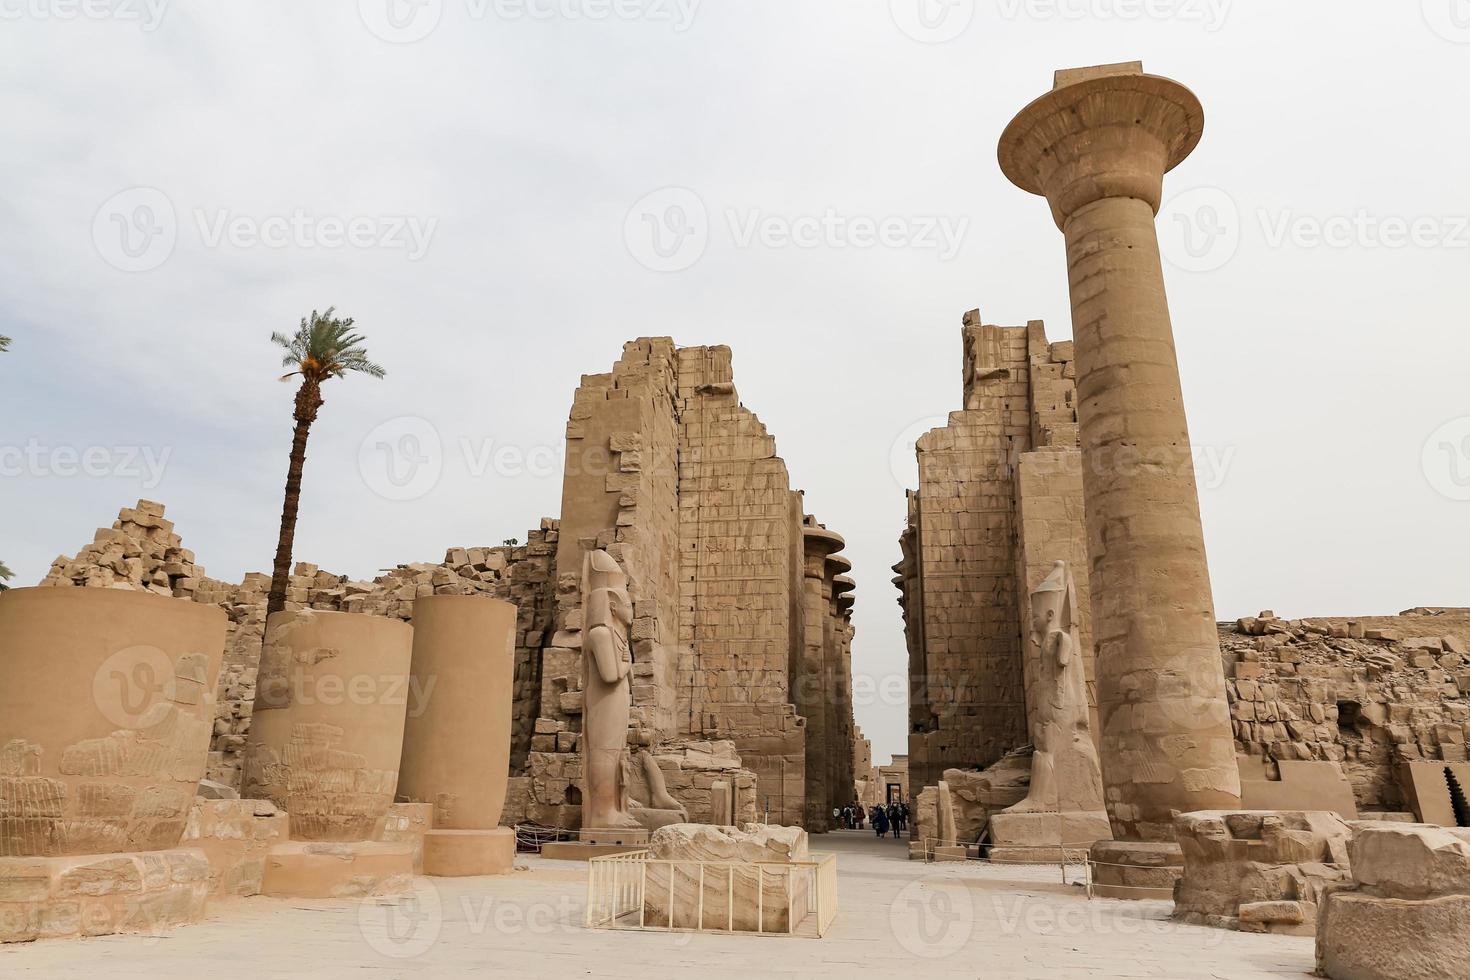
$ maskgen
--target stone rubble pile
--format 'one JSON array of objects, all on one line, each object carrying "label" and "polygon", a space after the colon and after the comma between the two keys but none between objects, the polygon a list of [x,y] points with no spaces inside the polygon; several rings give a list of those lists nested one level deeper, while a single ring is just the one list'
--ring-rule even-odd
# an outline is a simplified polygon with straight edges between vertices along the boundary
[{"label": "stone rubble pile", "polygon": [[1470,723],[1470,614],[1447,609],[1434,615],[1405,614],[1398,617],[1282,620],[1269,612],[1221,626],[1220,634],[1237,751],[1266,759],[1269,772],[1279,760],[1322,760],[1342,763],[1361,807],[1372,809],[1403,809],[1405,802],[1395,774],[1396,765],[1423,760],[1465,761]]},{"label": "stone rubble pile", "polygon": [[1350,880],[1348,848],[1352,833],[1347,823],[1334,813],[1319,811],[1204,811],[1180,815],[1175,822],[1185,861],[1184,875],[1175,885],[1175,920],[1243,931],[1301,935],[1314,935],[1319,904],[1328,888]]},{"label": "stone rubble pile", "polygon": [[174,531],[174,523],[164,518],[164,504],[140,499],[134,508],[124,508],[110,528],[98,529],[93,541],[72,558],[59,556],[40,585],[116,588],[150,591],[160,595],[189,598],[196,590],[205,570],[196,564],[193,552],[183,548],[181,538]]}]

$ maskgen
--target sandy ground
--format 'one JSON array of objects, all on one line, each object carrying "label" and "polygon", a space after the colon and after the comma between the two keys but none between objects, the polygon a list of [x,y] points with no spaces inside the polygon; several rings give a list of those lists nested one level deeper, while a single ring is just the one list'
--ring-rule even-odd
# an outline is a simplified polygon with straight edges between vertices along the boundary
[{"label": "sandy ground", "polygon": [[1080,887],[1061,884],[1059,869],[909,862],[906,841],[877,840],[868,832],[841,832],[813,838],[813,849],[839,855],[839,916],[825,939],[588,931],[581,926],[586,893],[586,865],[522,857],[527,869],[499,878],[421,879],[412,901],[310,902],[257,898],[212,904],[209,921],[159,934],[0,946],[0,978],[218,980],[449,978],[492,976],[539,978],[596,977],[697,980],[760,976],[827,977],[1094,978],[1165,978],[1169,980],[1244,980],[1308,976],[1314,967],[1312,939],[1251,935],[1174,924],[1167,919],[1170,903],[1087,900]]}]

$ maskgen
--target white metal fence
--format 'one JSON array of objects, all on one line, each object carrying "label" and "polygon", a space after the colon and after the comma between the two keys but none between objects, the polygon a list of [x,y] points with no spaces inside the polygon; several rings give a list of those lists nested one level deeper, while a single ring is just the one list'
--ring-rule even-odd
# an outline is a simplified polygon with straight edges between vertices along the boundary
[{"label": "white metal fence", "polygon": [[586,926],[596,929],[720,932],[816,937],[825,936],[837,913],[836,855],[815,854],[810,861],[745,863],[656,859],[646,849],[596,858],[589,861]]}]

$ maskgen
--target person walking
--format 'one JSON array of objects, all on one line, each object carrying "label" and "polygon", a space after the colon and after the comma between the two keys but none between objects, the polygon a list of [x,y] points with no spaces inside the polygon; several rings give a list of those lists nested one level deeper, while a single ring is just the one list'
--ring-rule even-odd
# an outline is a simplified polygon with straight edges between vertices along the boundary
[{"label": "person walking", "polygon": [[880,806],[873,808],[871,818],[871,822],[877,838],[881,839],[885,837],[888,827],[887,815],[884,809]]}]

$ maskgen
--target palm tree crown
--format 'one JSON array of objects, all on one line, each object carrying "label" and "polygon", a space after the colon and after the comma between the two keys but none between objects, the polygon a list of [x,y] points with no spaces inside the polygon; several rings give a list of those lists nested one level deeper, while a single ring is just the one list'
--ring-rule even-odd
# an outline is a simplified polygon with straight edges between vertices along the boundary
[{"label": "palm tree crown", "polygon": [[11,342],[11,338],[3,336],[0,336],[0,352],[8,351],[8,347]]},{"label": "palm tree crown", "polygon": [[298,330],[292,335],[272,333],[272,342],[286,350],[282,363],[291,370],[280,379],[285,381],[299,375],[302,380],[295,396],[294,427],[278,543],[267,607],[268,614],[285,609],[289,574],[309,432],[324,402],[321,392],[325,380],[344,377],[352,371],[383,379],[386,372],[382,367],[368,359],[363,336],[353,332],[354,319],[334,317],[335,307],[328,307],[324,313],[314,312],[301,320]]},{"label": "palm tree crown", "polygon": [[349,372],[363,373],[375,378],[385,378],[385,369],[368,359],[362,336],[352,332],[354,318],[333,318],[335,307],[330,307],[322,314],[313,311],[309,318],[302,318],[298,330],[291,336],[278,332],[272,333],[272,341],[287,351],[282,361],[283,366],[293,368],[281,380],[300,375],[304,381],[318,385],[328,379],[344,377]]}]

